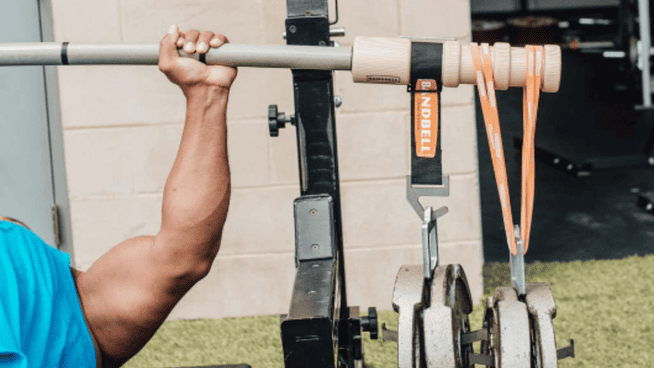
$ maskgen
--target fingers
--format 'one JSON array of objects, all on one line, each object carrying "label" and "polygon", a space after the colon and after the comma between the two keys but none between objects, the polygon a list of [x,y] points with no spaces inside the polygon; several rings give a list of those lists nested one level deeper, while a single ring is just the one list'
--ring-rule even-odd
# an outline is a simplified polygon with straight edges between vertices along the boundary
[{"label": "fingers", "polygon": [[187,32],[186,33],[186,37],[185,37],[183,50],[188,54],[192,54],[195,53],[196,49],[196,45],[198,41],[200,34],[201,33],[197,30],[191,30]]},{"label": "fingers", "polygon": [[191,30],[186,33],[180,31],[176,25],[172,25],[168,33],[171,35],[173,44],[178,48],[182,48],[188,54],[192,54],[196,52],[201,53],[206,53],[210,47],[218,47],[223,44],[229,42],[226,36],[209,31],[201,32],[197,30]]},{"label": "fingers", "polygon": [[210,44],[211,47],[218,47],[223,44],[229,42],[227,38],[227,37],[222,34],[215,34],[213,38],[211,39]]},{"label": "fingers", "polygon": [[196,51],[199,53],[205,53],[208,51],[210,42],[214,37],[214,33],[210,31],[205,31],[200,34],[198,42],[196,47]]},{"label": "fingers", "polygon": [[178,40],[180,35],[178,27],[176,25],[172,25],[169,30],[168,34],[162,39],[160,43],[159,60],[159,66],[162,71],[165,70],[175,63],[175,58],[179,57],[177,50],[176,43]]},{"label": "fingers", "polygon": [[201,32],[197,30],[190,30],[184,33],[180,31],[177,25],[172,25],[169,30],[168,34],[161,40],[160,46],[159,69],[165,73],[170,78],[170,74],[178,64],[179,50],[181,47],[185,53],[191,55],[195,53],[204,54],[208,52],[211,47],[216,48],[230,41],[223,35],[208,31]]}]

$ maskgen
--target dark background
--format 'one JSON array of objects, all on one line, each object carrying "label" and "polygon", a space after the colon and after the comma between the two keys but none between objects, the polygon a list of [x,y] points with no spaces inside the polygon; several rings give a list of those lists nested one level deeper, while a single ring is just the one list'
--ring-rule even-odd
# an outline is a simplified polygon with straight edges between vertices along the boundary
[{"label": "dark background", "polygon": [[[537,160],[535,199],[531,241],[526,261],[562,261],[617,258],[654,253],[654,218],[637,205],[638,191],[654,190],[654,168],[629,168],[595,171],[589,177],[577,177]],[[556,151],[590,155],[612,155],[637,153],[643,150],[654,124],[653,113],[633,110],[633,104],[641,103],[639,95],[626,91],[616,91],[614,85],[621,77],[614,72],[614,65],[597,55],[585,55],[570,51],[563,54],[563,71],[560,91],[555,94],[541,94],[536,137],[536,145]],[[507,262],[509,258],[482,112],[476,95],[484,248],[485,262]],[[520,173],[521,151],[514,146],[514,138],[522,136],[522,89],[515,88],[497,93],[514,218],[515,223],[519,223],[520,197]]]}]

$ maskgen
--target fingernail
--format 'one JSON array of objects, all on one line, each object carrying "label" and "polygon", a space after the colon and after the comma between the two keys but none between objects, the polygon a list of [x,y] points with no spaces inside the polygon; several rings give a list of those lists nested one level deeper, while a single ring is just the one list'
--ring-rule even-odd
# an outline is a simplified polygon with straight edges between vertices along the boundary
[{"label": "fingernail", "polygon": [[194,46],[192,42],[188,41],[190,42],[187,42],[184,46],[185,51],[190,52],[193,50],[193,46]]},{"label": "fingernail", "polygon": [[177,27],[174,23],[173,26],[172,24],[168,32],[168,33],[172,35],[175,33]]},{"label": "fingernail", "polygon": [[197,46],[197,50],[200,51],[206,51],[207,49],[207,45],[204,41],[200,41]]},{"label": "fingernail", "polygon": [[215,47],[218,46],[219,42],[219,39],[217,38],[213,38],[210,42],[211,45]]}]

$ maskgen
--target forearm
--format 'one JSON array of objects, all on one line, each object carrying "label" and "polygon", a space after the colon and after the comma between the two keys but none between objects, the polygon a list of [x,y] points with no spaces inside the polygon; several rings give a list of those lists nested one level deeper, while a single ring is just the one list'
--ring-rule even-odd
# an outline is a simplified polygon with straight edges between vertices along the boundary
[{"label": "forearm", "polygon": [[221,236],[228,209],[230,194],[230,175],[228,162],[227,143],[226,110],[229,90],[221,88],[202,87],[187,92],[186,120],[178,153],[164,188],[161,231],[157,236],[168,247],[175,247],[174,252],[177,259],[184,259],[194,263],[211,263],[218,251]]}]

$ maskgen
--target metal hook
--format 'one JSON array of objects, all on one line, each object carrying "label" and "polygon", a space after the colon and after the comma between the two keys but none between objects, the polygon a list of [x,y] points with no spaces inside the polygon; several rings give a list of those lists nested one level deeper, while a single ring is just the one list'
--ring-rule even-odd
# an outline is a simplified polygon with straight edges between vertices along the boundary
[{"label": "metal hook", "polygon": [[[407,199],[408,201],[421,219],[423,218],[425,209],[419,202],[419,197],[426,196],[434,196],[445,197],[449,196],[449,176],[444,176],[442,186],[413,186],[411,183],[411,176],[406,176]],[[440,217],[446,213],[447,213],[447,207],[443,207],[436,211],[438,217]],[[441,214],[439,213],[445,211]]]},{"label": "metal hook", "polygon": [[447,211],[447,207],[442,207],[438,212],[434,211],[432,207],[428,206],[424,211],[424,215],[422,229],[423,259],[423,272],[425,280],[430,280],[434,269],[438,266],[438,250],[437,227],[437,217],[444,215]]},{"label": "metal hook", "polygon": [[335,2],[335,19],[334,21],[329,23],[330,27],[332,25],[334,25],[338,22],[339,18],[339,13],[338,0],[334,0]]},{"label": "metal hook", "polygon": [[514,255],[511,251],[510,254],[511,276],[512,284],[518,294],[519,297],[524,297],[526,293],[525,268],[524,257],[523,241],[520,236],[520,229],[519,225],[515,225],[514,230],[514,235],[516,239],[517,249],[518,254]]}]

